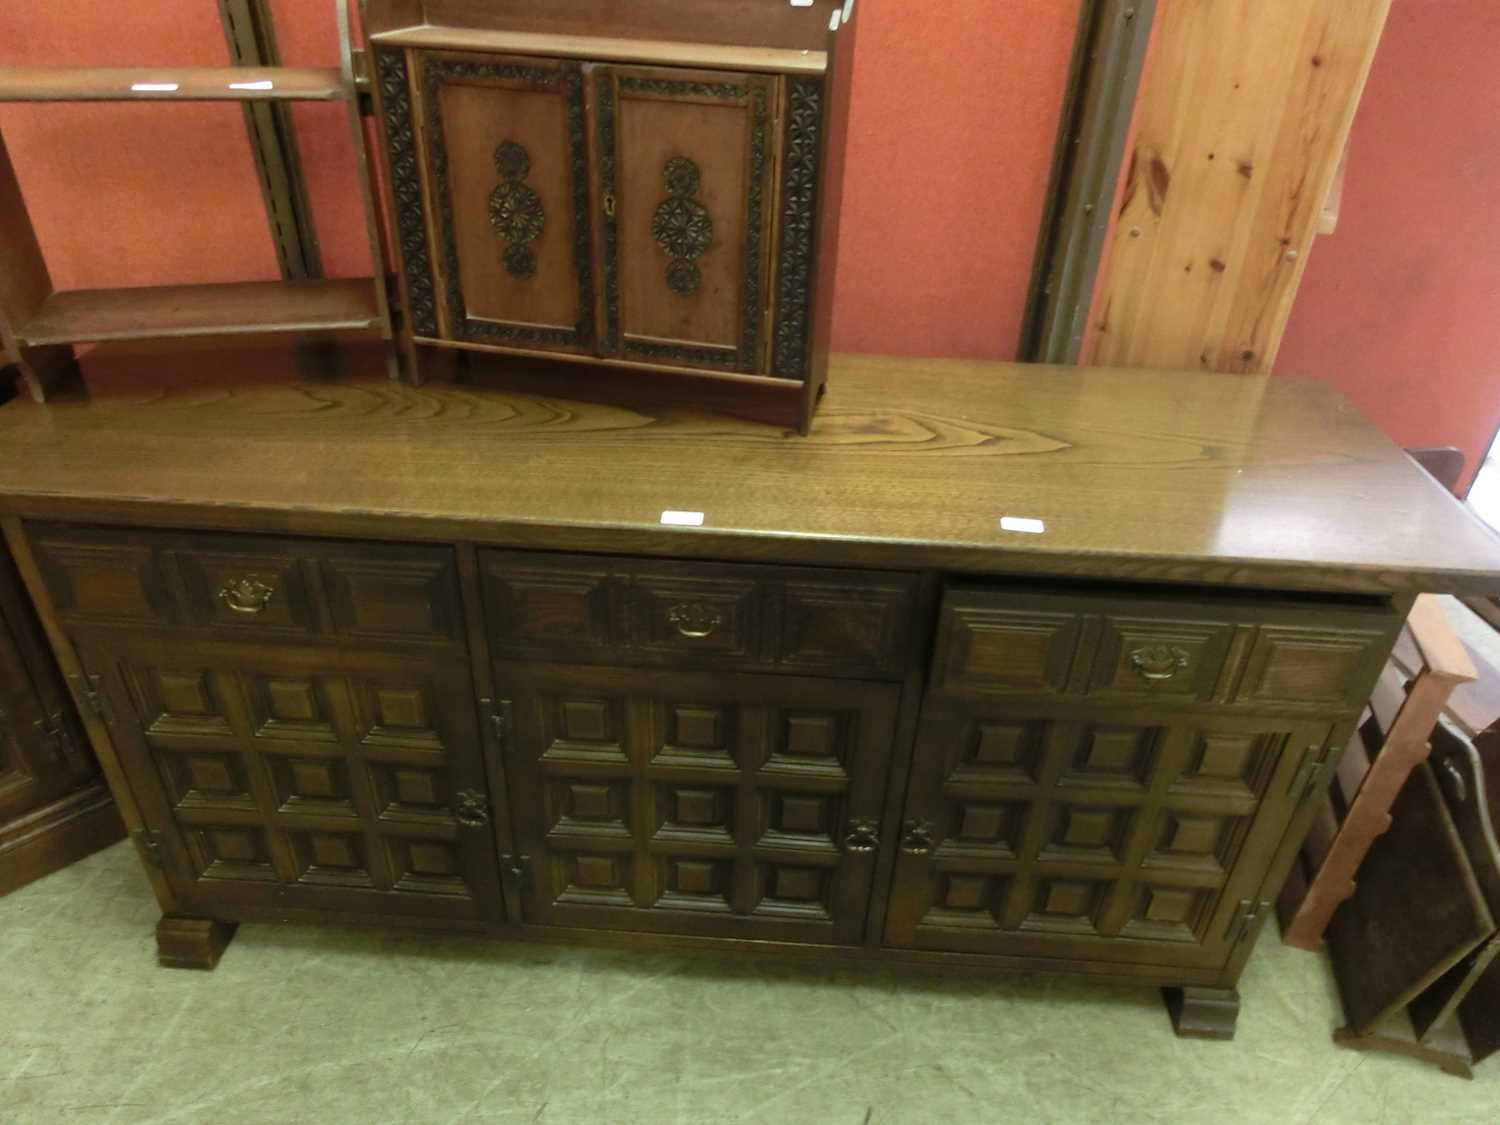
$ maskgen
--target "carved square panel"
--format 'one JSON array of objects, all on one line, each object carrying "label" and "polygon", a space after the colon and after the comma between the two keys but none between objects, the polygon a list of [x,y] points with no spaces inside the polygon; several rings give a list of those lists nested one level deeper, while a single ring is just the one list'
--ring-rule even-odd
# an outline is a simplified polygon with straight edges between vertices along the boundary
[{"label": "carved square panel", "polygon": [[446,840],[430,839],[414,839],[386,836],[384,840],[396,877],[394,889],[401,892],[472,897],[464,876],[465,866],[458,844]]},{"label": "carved square panel", "polygon": [[1137,810],[1121,807],[1072,805],[1058,803],[1052,810],[1052,827],[1041,855],[1042,859],[1063,859],[1081,861],[1116,862],[1123,856],[1129,833],[1135,820]]},{"label": "carved square panel", "polygon": [[183,669],[149,668],[132,671],[138,695],[146,710],[147,735],[199,737],[226,737],[235,734],[218,683],[209,669]]},{"label": "carved square panel", "polygon": [[1211,699],[1234,634],[1234,626],[1228,622],[1166,620],[1158,618],[1141,619],[1108,615],[1104,619],[1099,654],[1095,662],[1090,691],[1138,697],[1174,697],[1183,701]]},{"label": "carved square panel", "polygon": [[1044,879],[1037,880],[1031,911],[1023,922],[1022,929],[1084,934],[1096,932],[1098,918],[1105,901],[1108,884],[1099,881],[1069,878]]},{"label": "carved square panel", "polygon": [[576,819],[589,820],[613,819],[615,815],[612,799],[612,788],[608,785],[574,782],[568,784],[569,799],[567,805],[568,815]]},{"label": "carved square panel", "polygon": [[1166,809],[1161,815],[1154,847],[1144,863],[1150,867],[1216,872],[1229,871],[1250,826],[1250,819],[1197,812]]},{"label": "carved square panel", "polygon": [[369,761],[369,767],[376,798],[377,815],[383,820],[440,821],[446,823],[452,820],[452,790],[451,777],[446,769],[399,762]]},{"label": "carved square panel", "polygon": [[1351,630],[1323,630],[1265,625],[1259,628],[1236,699],[1244,703],[1283,703],[1297,706],[1347,704],[1365,697],[1390,641],[1382,634]]},{"label": "carved square panel", "polygon": [[270,770],[278,804],[281,812],[357,816],[353,801],[347,762],[343,758],[294,757],[279,755],[267,755],[263,757]]},{"label": "carved square panel", "polygon": [[660,896],[656,905],[660,908],[727,913],[733,912],[729,899],[734,883],[733,861],[701,858],[686,858],[666,856],[658,860]]},{"label": "carved square panel", "polygon": [[609,595],[610,573],[608,566],[583,566],[576,560],[556,560],[483,552],[485,600],[489,608],[492,642],[498,651],[594,654],[613,645]]},{"label": "carved square panel", "polygon": [[834,754],[837,732],[836,718],[826,715],[794,715],[787,716],[784,749],[788,755],[799,757],[830,757]]},{"label": "carved square panel", "polygon": [[818,900],[821,896],[825,873],[821,869],[778,866],[774,868],[773,897],[790,901],[806,902]]},{"label": "carved square panel", "polygon": [[813,795],[799,795],[783,794],[775,804],[779,814],[775,825],[780,832],[822,834],[828,832],[829,798]]},{"label": "carved square panel", "polygon": [[769,758],[763,769],[768,772],[834,779],[847,777],[846,767],[852,733],[858,727],[855,718],[848,713],[787,711],[783,714],[776,726]]},{"label": "carved square panel", "polygon": [[1216,890],[1146,884],[1139,888],[1134,909],[1122,932],[1122,936],[1140,940],[1154,940],[1180,942],[1200,942],[1219,898]]},{"label": "carved square panel", "polygon": [[562,703],[560,731],[563,738],[573,742],[601,742],[610,739],[609,705],[602,701],[566,701]]},{"label": "carved square panel", "polygon": [[445,743],[438,725],[440,713],[430,684],[419,682],[389,682],[357,681],[356,686],[364,731],[361,740],[365,745],[404,750],[432,751],[445,749]]},{"label": "carved square panel", "polygon": [[834,887],[835,869],[792,862],[761,862],[756,865],[755,876],[756,903],[752,914],[773,918],[822,923],[831,921],[830,905]]},{"label": "carved square panel", "polygon": [[941,902],[943,907],[950,910],[981,910],[988,906],[991,887],[991,878],[983,875],[954,875],[945,876],[943,893]]},{"label": "carved square panel", "polygon": [[726,732],[725,714],[723,708],[707,707],[679,706],[673,709],[674,723],[673,742],[680,747],[701,750],[724,749]]},{"label": "carved square panel", "polygon": [[275,882],[278,878],[272,862],[268,838],[264,829],[256,826],[196,825],[188,832],[188,842],[199,876],[206,879],[263,882]]},{"label": "carved square panel", "polygon": [[739,710],[733,704],[659,699],[654,706],[659,743],[653,754],[653,765],[697,769],[707,768],[733,770],[739,769],[737,738],[739,731]]},{"label": "carved square panel", "polygon": [[300,883],[368,889],[374,886],[368,867],[363,836],[358,834],[294,830],[286,833],[297,859]]},{"label": "carved square panel", "polygon": [[1036,780],[1047,723],[1034,721],[1013,723],[1001,722],[978,722],[970,731],[961,757],[952,779],[956,781],[984,781],[1001,783],[1030,784]]},{"label": "carved square panel", "polygon": [[801,847],[814,846],[832,855],[836,847],[835,836],[843,821],[844,796],[840,794],[810,793],[792,790],[762,789],[759,793],[761,805],[761,823],[765,830],[759,844],[770,847],[783,846]]},{"label": "carved square panel", "polygon": [[234,751],[217,752],[205,751],[186,752],[158,749],[155,753],[165,775],[174,804],[181,808],[220,806],[254,807],[255,803],[242,756]]},{"label": "carved square panel", "polygon": [[1218,796],[1257,798],[1262,795],[1274,769],[1279,752],[1286,740],[1286,735],[1206,731],[1199,731],[1183,772],[1173,786],[1173,791]]},{"label": "carved square panel", "polygon": [[621,884],[621,864],[615,856],[577,856],[574,862],[574,877],[577,884],[584,887],[601,888],[618,888]]},{"label": "carved square panel", "polygon": [[959,801],[952,808],[956,818],[949,842],[945,847],[966,851],[982,849],[997,859],[1013,856],[1022,833],[1028,809],[1026,805]]},{"label": "carved square panel", "polygon": [[1138,790],[1148,787],[1155,762],[1159,733],[1158,728],[1122,727],[1092,727],[1085,730],[1082,741],[1063,784]]},{"label": "carved square panel", "polygon": [[248,675],[246,680],[257,737],[333,742],[338,738],[331,717],[331,709],[325,685],[315,679],[260,675]]},{"label": "carved square panel", "polygon": [[680,785],[664,783],[656,786],[657,839],[689,841],[696,843],[713,843],[730,846],[734,840],[736,793],[734,789],[701,785]]}]

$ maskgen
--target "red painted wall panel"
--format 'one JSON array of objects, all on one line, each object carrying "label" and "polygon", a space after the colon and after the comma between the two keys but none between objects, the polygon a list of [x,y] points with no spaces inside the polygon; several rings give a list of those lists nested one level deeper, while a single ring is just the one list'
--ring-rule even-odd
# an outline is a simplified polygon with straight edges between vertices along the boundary
[{"label": "red painted wall panel", "polygon": [[[1080,0],[950,0],[941,6],[892,0],[858,0],[859,35],[833,345],[840,350],[920,355],[1014,357]],[[63,287],[273,277],[277,271],[237,107],[128,107],[3,107],[0,117],[58,284]],[[225,63],[225,47],[215,5],[208,0],[121,5],[113,0],[74,0],[66,4],[0,4],[0,63]],[[297,106],[294,112],[325,268],[332,275],[359,276],[370,269],[347,130],[339,106]],[[321,0],[272,0],[278,41],[286,65],[337,65],[333,6]]]},{"label": "red painted wall panel", "polygon": [[1396,0],[1352,136],[1350,162],[1338,231],[1315,246],[1278,362],[1277,371],[1328,377],[1403,446],[1457,444],[1475,468],[1500,421],[1500,95],[1500,5],[1491,0]]}]

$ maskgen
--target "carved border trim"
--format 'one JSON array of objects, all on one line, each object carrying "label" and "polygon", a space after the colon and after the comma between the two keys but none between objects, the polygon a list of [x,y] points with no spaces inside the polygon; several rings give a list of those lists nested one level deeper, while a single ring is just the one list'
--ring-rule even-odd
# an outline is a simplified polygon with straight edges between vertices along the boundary
[{"label": "carved border trim", "polygon": [[618,264],[618,217],[606,214],[604,230],[605,349],[645,358],[726,367],[743,372],[754,372],[763,316],[761,288],[764,215],[764,184],[768,153],[770,80],[756,78],[745,84],[702,82],[626,75],[599,85],[597,111],[597,126],[600,145],[599,168],[602,190],[609,196],[617,192],[617,142],[618,90],[678,97],[689,96],[748,102],[751,115],[750,181],[744,253],[746,260],[742,310],[742,333],[738,349],[622,341]]},{"label": "carved border trim", "polygon": [[787,83],[789,102],[787,114],[782,189],[783,208],[778,273],[772,374],[791,379],[806,379],[808,372],[814,253],[822,146],[824,83],[818,79],[790,78]]},{"label": "carved border trim", "polygon": [[[515,344],[592,349],[595,333],[589,217],[589,196],[582,69],[577,63],[566,63],[556,68],[423,57],[422,65],[425,88],[427,138],[436,209],[443,242],[443,254],[448,276],[447,293],[449,317],[455,337],[474,342],[498,341]],[[561,88],[567,104],[571,174],[573,182],[574,233],[573,258],[578,287],[578,317],[575,329],[558,329],[496,323],[468,318],[460,283],[446,145],[442,122],[440,89],[446,80],[480,78],[521,81],[543,88]]]},{"label": "carved border trim", "polygon": [[436,337],[436,300],[425,222],[412,115],[408,63],[403,49],[376,48],[376,60],[388,149],[392,192],[395,208],[396,230],[408,295],[411,329],[417,336]]}]

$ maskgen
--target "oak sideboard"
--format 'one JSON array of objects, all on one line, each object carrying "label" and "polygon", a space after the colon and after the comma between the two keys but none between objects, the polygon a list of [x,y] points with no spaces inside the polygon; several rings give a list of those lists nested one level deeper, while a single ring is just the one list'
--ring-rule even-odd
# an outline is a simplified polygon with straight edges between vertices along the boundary
[{"label": "oak sideboard", "polygon": [[0,519],[160,902],[162,963],[212,968],[238,922],[381,924],[490,932],[520,939],[883,960],[969,971],[1059,971],[1164,986],[1180,1034],[1231,1035],[1240,974],[1413,598],[1421,592],[1500,593],[1500,542],[1328,386],[1309,380],[843,357],[810,436],[707,414],[573,401],[483,380],[409,388],[383,379],[378,356],[348,350],[333,382],[273,347],[225,355],[186,344],[170,351],[93,353],[89,397],[0,408]]}]

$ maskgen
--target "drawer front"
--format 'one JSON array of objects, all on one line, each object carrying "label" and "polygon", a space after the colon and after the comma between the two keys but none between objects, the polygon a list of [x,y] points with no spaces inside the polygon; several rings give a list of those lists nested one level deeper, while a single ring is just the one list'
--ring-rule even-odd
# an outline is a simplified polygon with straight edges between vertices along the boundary
[{"label": "drawer front", "polygon": [[481,554],[487,618],[493,650],[507,656],[640,665],[703,665],[873,679],[900,679],[912,657],[917,578],[908,575],[708,563],[679,563],[490,551]]},{"label": "drawer front", "polygon": [[64,622],[77,626],[148,625],[169,630],[282,640],[335,637],[352,642],[432,645],[461,643],[462,629],[453,553],[449,548],[265,538],[254,536],[184,535],[42,525],[31,527],[32,544],[50,594]]},{"label": "drawer front", "polygon": [[1317,719],[1196,715],[1154,721],[1127,710],[1067,701],[1022,708],[1008,701],[964,701],[937,697],[925,705],[903,820],[903,837],[886,925],[886,942],[895,947],[1201,968],[1221,967],[1252,932],[1235,925],[1243,905],[1254,901],[1288,824],[1308,792],[1306,767],[1325,756],[1332,726]]},{"label": "drawer front", "polygon": [[1077,697],[1154,705],[1217,705],[1341,714],[1360,709],[1399,630],[1401,620],[1388,608],[1244,599],[1164,598],[996,591],[953,586],[943,600],[933,682],[944,693],[959,696]]}]

